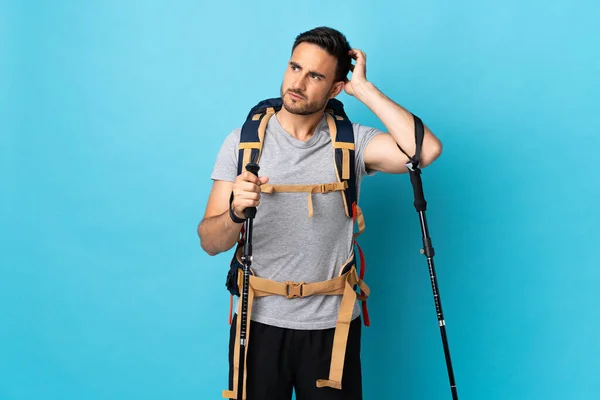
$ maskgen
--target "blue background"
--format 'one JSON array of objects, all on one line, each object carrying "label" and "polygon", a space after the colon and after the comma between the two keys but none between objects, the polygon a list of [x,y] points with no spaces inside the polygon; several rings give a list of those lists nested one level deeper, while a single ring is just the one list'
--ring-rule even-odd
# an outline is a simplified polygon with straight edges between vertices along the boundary
[{"label": "blue background", "polygon": [[[344,31],[352,45],[367,52],[368,78],[390,97],[421,117],[444,143],[444,154],[423,175],[440,289],[460,399],[600,399],[597,293],[600,282],[598,240],[600,186],[596,169],[600,124],[599,2],[595,1],[452,1],[430,0],[387,2],[330,1],[278,2],[116,1],[88,2],[65,1],[3,2],[0,11],[0,267],[0,399],[217,399],[225,388],[229,298],[223,283],[231,252],[211,258],[201,251],[196,233],[210,188],[210,173],[221,142],[257,101],[277,94],[295,34],[316,26],[329,25]],[[372,327],[363,329],[365,398],[432,399],[451,398],[425,257],[419,254],[421,239],[408,176],[377,175],[364,182],[361,200],[368,228],[360,241],[367,255]],[[356,99],[341,95],[352,119],[384,129],[379,120]]]}]

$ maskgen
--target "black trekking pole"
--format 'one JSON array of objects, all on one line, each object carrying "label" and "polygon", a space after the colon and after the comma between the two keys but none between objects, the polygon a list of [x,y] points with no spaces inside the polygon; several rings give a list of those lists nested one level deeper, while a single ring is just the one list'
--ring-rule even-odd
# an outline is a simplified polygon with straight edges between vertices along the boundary
[{"label": "black trekking pole", "polygon": [[441,335],[451,390],[453,400],[458,400],[458,396],[450,354],[446,331],[446,326],[442,308],[433,258],[435,253],[430,236],[426,216],[427,203],[424,197],[424,195],[419,166],[420,151],[424,134],[424,128],[422,122],[418,117],[414,116],[415,123],[416,151],[415,157],[409,157],[410,161],[406,165],[409,171],[411,184],[413,188],[415,209],[419,213],[423,244],[421,252],[427,259],[435,304]]},{"label": "black trekking pole", "polygon": [[[241,317],[240,332],[240,343],[239,366],[237,400],[243,400],[245,354],[247,325],[248,297],[250,269],[252,261],[252,238],[253,220],[257,211],[255,207],[244,209],[246,220],[244,223],[245,235],[245,240],[242,253],[243,275],[243,284],[241,294],[241,299],[242,305],[240,319]],[[258,177],[259,165],[255,163],[247,164],[246,169]]]}]

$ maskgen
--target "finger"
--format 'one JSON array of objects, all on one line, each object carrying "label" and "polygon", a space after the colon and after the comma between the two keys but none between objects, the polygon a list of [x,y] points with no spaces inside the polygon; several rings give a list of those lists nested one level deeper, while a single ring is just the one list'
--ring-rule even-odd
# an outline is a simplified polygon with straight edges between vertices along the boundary
[{"label": "finger", "polygon": [[239,198],[255,198],[260,195],[261,191],[260,187],[250,184],[248,184],[252,186],[236,186],[233,190],[234,196],[236,196]]},{"label": "finger", "polygon": [[260,194],[253,192],[245,192],[241,191],[243,192],[238,192],[237,196],[234,197],[235,204],[239,204],[239,202],[255,201],[259,201],[260,199]]},{"label": "finger", "polygon": [[357,61],[357,63],[361,61],[366,61],[366,54],[362,51],[358,49],[352,49],[350,53],[351,57]]},{"label": "finger", "polygon": [[356,63],[358,64],[362,64],[366,63],[366,55],[362,52],[360,50],[357,54]]},{"label": "finger", "polygon": [[247,199],[239,201],[235,208],[241,210],[239,211],[243,211],[245,208],[252,207],[257,207],[260,203],[260,201],[256,200],[248,200]]},{"label": "finger", "polygon": [[238,185],[243,185],[246,183],[254,184],[255,185],[259,184],[259,178],[253,174],[248,171],[244,171],[244,172],[237,176],[236,179],[235,184]]},{"label": "finger", "polygon": [[236,184],[236,189],[240,191],[253,192],[259,193],[261,190],[260,186],[254,183],[250,182],[242,182],[237,185]]},{"label": "finger", "polygon": [[260,201],[253,201],[245,200],[247,201],[236,202],[236,204],[232,204],[232,208],[233,208],[236,215],[240,216],[244,216],[244,212],[246,208],[254,207],[258,207],[260,205]]},{"label": "finger", "polygon": [[244,171],[242,175],[242,177],[244,181],[251,182],[257,184],[259,183],[259,177],[255,175],[249,171]]}]

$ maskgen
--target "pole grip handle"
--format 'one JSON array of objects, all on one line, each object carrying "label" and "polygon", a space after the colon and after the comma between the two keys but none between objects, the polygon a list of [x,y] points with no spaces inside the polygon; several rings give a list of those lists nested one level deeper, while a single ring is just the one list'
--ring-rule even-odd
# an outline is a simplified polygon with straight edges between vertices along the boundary
[{"label": "pole grip handle", "polygon": [[417,212],[421,212],[425,211],[427,207],[427,203],[425,199],[423,190],[422,181],[420,175],[421,172],[419,168],[409,168],[410,180],[413,188],[414,198],[414,205],[417,211]]},{"label": "pole grip handle", "polygon": [[[248,163],[246,166],[246,170],[257,176],[260,168],[258,164],[254,163]],[[256,207],[249,207],[244,210],[244,211],[246,218],[254,218],[256,214],[257,210]]]}]

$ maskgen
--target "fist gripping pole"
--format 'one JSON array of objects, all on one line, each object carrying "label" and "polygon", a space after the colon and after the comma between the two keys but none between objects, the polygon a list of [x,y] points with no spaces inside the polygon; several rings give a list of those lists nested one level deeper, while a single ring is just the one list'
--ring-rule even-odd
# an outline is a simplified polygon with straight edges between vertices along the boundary
[{"label": "fist gripping pole", "polygon": [[[246,218],[244,224],[245,234],[246,235],[241,258],[243,266],[243,282],[241,294],[241,315],[237,316],[241,319],[240,329],[239,364],[240,365],[239,372],[237,398],[239,400],[243,399],[244,377],[244,371],[246,348],[246,339],[248,320],[248,299],[249,285],[250,269],[252,261],[252,238],[253,220],[257,211],[255,207],[249,207],[244,210]],[[249,163],[245,168],[256,176],[258,177],[259,165],[255,163]]]}]

